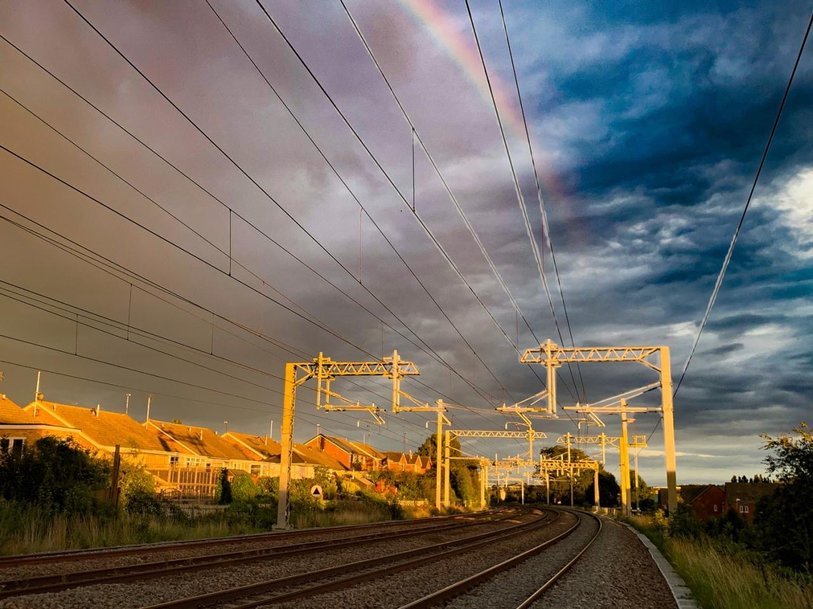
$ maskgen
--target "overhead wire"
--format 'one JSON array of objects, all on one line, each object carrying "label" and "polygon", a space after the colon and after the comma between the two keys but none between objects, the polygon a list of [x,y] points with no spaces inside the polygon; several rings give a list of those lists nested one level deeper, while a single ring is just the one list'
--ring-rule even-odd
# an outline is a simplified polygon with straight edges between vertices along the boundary
[{"label": "overhead wire", "polygon": [[[439,252],[512,346],[510,338],[466,278],[443,246],[428,226],[422,221],[381,163],[337,104],[310,67],[260,1],[256,0],[258,5],[281,37],[325,96],[386,179],[413,214]],[[210,7],[249,60],[258,72],[292,116],[354,199],[364,214],[379,232],[413,277],[453,328],[461,339],[496,381],[504,393],[510,394],[482,358],[479,353],[462,333],[395,246],[338,172],[307,131],[301,121],[297,118],[235,35],[228,27],[214,8],[207,0]]]},{"label": "overhead wire", "polygon": [[[388,328],[433,358],[460,378],[485,400],[489,400],[487,393],[465,377],[430,346],[384,302],[366,286],[360,286],[410,332],[414,335],[419,344],[386,321],[313,267],[290,251],[251,221],[224,202],[113,118],[8,39],[0,33],[0,38],[59,83],[115,125],[226,209],[233,215],[243,221],[260,235],[336,290]],[[130,183],[67,136],[8,93],[3,91],[6,96],[41,122],[122,181],[134,188]],[[255,273],[235,260],[236,264],[270,288],[275,289]],[[166,212],[164,207],[153,200],[149,200]],[[306,231],[307,235],[313,240],[313,236]],[[283,297],[290,301],[285,295],[277,291]],[[342,264],[327,252],[337,263]],[[230,264],[233,258],[229,254]]]},{"label": "overhead wire", "polygon": [[[489,92],[512,176],[515,193],[521,210],[526,231],[537,268],[550,308],[560,342],[565,343],[555,309],[551,293],[543,267],[541,254],[534,236],[524,198],[517,173],[510,150],[502,120],[480,42],[470,5],[469,0],[465,0],[466,8]],[[578,394],[578,389],[571,365],[567,365],[576,394]],[[567,413],[568,417],[573,421],[571,415]]]},{"label": "overhead wire", "polygon": [[[747,198],[731,239],[720,270],[718,274],[704,313],[680,376],[673,392],[673,398],[677,395],[685,377],[703,331],[708,322],[710,315],[718,296],[740,234],[756,188],[777,130],[809,36],[813,22],[813,12],[812,12],[779,105],[766,143],[751,184]],[[661,423],[660,419],[647,438],[651,438]]]},{"label": "overhead wire", "polygon": [[[344,0],[340,0],[346,14],[354,30],[375,66],[400,110],[404,118],[410,127],[413,141],[417,141],[451,201],[492,272],[501,288],[503,289],[516,313],[521,317],[525,325],[537,343],[541,342],[520,307],[493,260],[448,183],[440,168],[421,137],[419,132],[412,119],[398,96],[355,19],[349,10]],[[503,334],[519,355],[519,344],[514,344],[500,325]],[[530,368],[538,380],[544,385],[535,368]],[[413,199],[412,213],[420,219],[415,207]],[[414,180],[414,145],[413,147],[413,182]]]},{"label": "overhead wire", "polygon": [[[468,385],[486,401],[491,400],[486,392],[464,376],[433,349],[402,319],[374,293],[366,285],[360,284],[363,289],[409,331],[415,336],[419,344],[386,321],[313,267],[290,251],[255,224],[235,210],[133,133],[31,56],[0,33],[0,38],[55,80],[119,128],[210,197],[224,207],[232,214],[244,222],[272,244],[279,248],[297,262],[306,268],[394,332],[438,361]],[[311,233],[304,229],[305,234],[321,248],[342,268],[353,278],[352,272],[348,269],[316,240]],[[65,136],[39,116],[34,114],[50,128],[61,135]],[[70,142],[81,149],[77,144],[68,138]],[[31,112],[26,106],[22,107]]]},{"label": "overhead wire", "polygon": [[[564,312],[565,320],[572,348],[576,346],[570,321],[552,239],[550,235],[546,208],[542,194],[541,185],[531,142],[530,133],[519,83],[517,71],[503,7],[502,0],[498,0],[503,28],[511,65],[527,144],[534,177],[539,208],[542,221],[543,235],[551,254],[551,258]],[[576,367],[582,390],[582,401],[587,402],[587,394],[580,366],[577,362]]]},{"label": "overhead wire", "polygon": [[[200,183],[108,114],[7,38],[0,33],[0,38],[55,80],[112,123],[184,178],[251,228],[259,235],[348,299],[354,304],[372,316],[382,324],[446,367],[451,369],[450,365],[433,349],[373,292],[364,285],[360,286],[389,313],[411,333],[415,336],[419,344],[386,321],[303,259],[299,257],[242,214],[230,206]],[[117,173],[91,155],[74,141],[13,97],[5,93],[16,103],[41,121],[50,128],[113,174],[120,177]],[[341,265],[340,261],[327,252],[330,257],[352,277],[352,272]],[[314,236],[305,230],[306,235],[312,240],[316,241]],[[253,274],[253,272],[238,263],[240,267]],[[474,388],[472,384],[461,376],[462,380]],[[485,393],[480,393],[481,397],[486,397]]]},{"label": "overhead wire", "polygon": [[[216,142],[196,123],[139,68],[103,33],[80,11],[68,0],[63,1],[118,55],[132,68],[196,130],[230,162],[233,166],[259,189],[267,199],[271,202],[293,222],[304,231],[307,232],[304,226],[284,207],[252,176],[226,152],[224,148]],[[443,308],[407,264],[407,267],[439,310],[453,327],[466,345],[470,347],[475,356],[500,386],[504,390],[500,381],[479,354],[462,334]],[[341,263],[320,243],[314,239],[321,249],[330,256],[350,274],[353,274]]]},{"label": "overhead wire", "polygon": [[[57,241],[50,239],[46,236],[39,233],[30,228],[20,224],[4,216],[0,215],[0,219],[9,223],[28,232],[34,236],[42,239],[54,246],[73,255],[86,262],[92,263],[74,251],[70,251]],[[207,310],[197,303],[188,300],[178,295],[155,283],[148,280],[137,274],[114,263],[111,264],[120,267],[119,273],[126,274],[134,279],[142,280],[148,282],[153,286],[181,299],[191,305],[205,310]],[[259,338],[266,338],[265,336],[245,326],[236,324],[233,320],[220,316],[225,321],[235,325],[245,331],[252,332]],[[42,227],[42,225],[24,215],[19,212],[15,211],[0,203],[0,207],[9,210],[30,222]],[[128,281],[113,273],[108,269],[101,267],[97,264],[93,264],[96,268],[98,268],[104,272],[110,273],[122,281],[126,282]],[[367,387],[361,387],[363,390],[386,399],[390,397],[378,394]],[[64,239],[75,244],[79,247],[82,247],[66,237],[59,235]],[[103,256],[89,249],[94,255],[104,258]],[[358,386],[358,383],[350,379],[350,383]],[[136,341],[132,341],[135,343],[143,346],[143,344]],[[267,388],[264,388],[279,393],[279,391]],[[69,321],[74,322],[73,318],[67,318]],[[445,398],[450,399],[449,397],[441,393]],[[157,295],[147,292],[151,295],[157,297]],[[307,359],[307,356],[303,356],[302,359]],[[269,372],[270,376],[276,376],[270,373]],[[437,392],[437,391],[433,389],[431,390]],[[51,230],[44,227],[47,230]]]}]

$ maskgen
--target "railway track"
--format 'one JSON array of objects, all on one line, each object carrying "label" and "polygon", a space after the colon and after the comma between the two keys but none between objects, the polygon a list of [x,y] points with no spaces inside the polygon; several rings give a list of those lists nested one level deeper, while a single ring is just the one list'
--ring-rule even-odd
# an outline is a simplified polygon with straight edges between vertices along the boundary
[{"label": "railway track", "polygon": [[[453,609],[487,607],[529,609],[587,553],[602,531],[601,519],[590,514],[558,509],[542,509],[494,513],[416,522],[410,527],[379,526],[376,533],[366,526],[333,528],[331,540],[286,534],[288,543],[270,548],[253,548],[242,551],[226,551],[179,559],[171,557],[139,564],[0,582],[0,607],[140,607],[144,609],[246,609],[269,606],[305,608],[331,606],[352,607],[356,606],[413,609],[444,606]],[[234,575],[240,564],[255,571],[240,578]],[[207,582],[208,573],[217,573],[217,582]],[[512,577],[523,586],[506,582]],[[488,528],[475,533],[478,526]]]},{"label": "railway track", "polygon": [[[143,546],[138,549],[129,547],[97,552],[68,552],[30,557],[29,563],[41,564],[43,557],[47,563],[62,562],[68,566],[79,561],[108,559],[112,556],[163,553],[193,547],[198,549],[226,545],[233,546],[237,543],[251,543],[293,541],[283,545],[264,546],[238,551],[223,551],[180,558],[169,558],[119,566],[76,570],[62,573],[10,579],[0,582],[0,599],[18,596],[55,592],[82,586],[140,581],[193,571],[251,563],[266,560],[276,560],[294,556],[367,544],[449,532],[498,523],[516,517],[514,509],[473,515],[444,517],[392,524],[386,523],[340,527],[326,529],[266,534],[209,540],[193,543],[163,544],[157,547]],[[307,540],[318,532],[323,539]],[[335,535],[343,532],[350,533],[340,538]]]},{"label": "railway track", "polygon": [[[525,592],[522,599],[513,603],[509,600],[503,606],[512,609],[529,609],[577,563],[593,545],[601,533],[603,524],[599,517],[585,513],[576,513],[577,519],[575,524],[559,535],[501,562],[455,582],[445,587],[399,607],[399,609],[425,609],[443,605],[448,606],[448,602],[470,592],[485,582],[513,569],[541,553],[546,549],[568,537],[589,518],[596,523],[595,531],[580,543],[574,544],[574,548],[564,561],[559,562],[555,571],[536,584],[530,592]],[[492,602],[488,606],[498,606]],[[464,606],[468,603],[460,603]]]},{"label": "railway track", "polygon": [[[403,521],[388,521],[357,525],[344,525],[232,536],[172,542],[165,542],[146,544],[137,544],[99,549],[82,549],[19,555],[0,556],[0,572],[5,568],[76,561],[81,560],[102,560],[125,556],[142,555],[146,552],[153,553],[169,553],[184,549],[214,547],[231,544],[261,542],[272,540],[296,539],[311,536],[322,536],[342,531],[385,530],[425,524],[432,525],[437,522],[449,520],[459,520],[470,516],[464,516],[459,515],[439,516]],[[496,513],[498,509],[480,513],[486,516]]]},{"label": "railway track", "polygon": [[393,575],[483,549],[487,546],[537,530],[561,518],[561,512],[542,511],[522,522],[518,522],[500,530],[429,545],[414,549],[350,563],[205,594],[198,595],[149,606],[143,609],[188,609],[208,607],[216,607],[222,609],[249,609],[269,605],[296,602],[348,588],[366,582],[374,582]]}]

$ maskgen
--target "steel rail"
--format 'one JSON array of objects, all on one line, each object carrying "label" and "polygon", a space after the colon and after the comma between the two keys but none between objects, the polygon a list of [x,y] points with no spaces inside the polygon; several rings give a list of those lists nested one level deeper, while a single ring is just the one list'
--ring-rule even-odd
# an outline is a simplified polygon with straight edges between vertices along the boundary
[{"label": "steel rail", "polygon": [[602,519],[592,514],[585,514],[595,519],[598,525],[596,532],[582,548],[579,552],[532,594],[515,609],[528,609],[549,589],[579,561],[600,535],[603,526]]},{"label": "steel rail", "polygon": [[[378,522],[366,524],[340,525],[325,527],[314,527],[289,531],[258,533],[203,539],[128,545],[97,549],[80,549],[6,556],[0,558],[0,568],[15,567],[32,564],[43,564],[81,560],[86,559],[91,560],[153,552],[166,552],[189,548],[224,545],[233,543],[289,539],[324,533],[343,531],[387,528],[402,526],[410,526],[417,523],[430,523],[445,520],[466,518],[466,515],[454,514],[456,515],[438,516],[409,520],[398,520]],[[480,514],[494,514],[500,510],[491,510]]]},{"label": "steel rail", "polygon": [[[528,522],[519,523],[501,530],[429,545],[388,555],[270,580],[148,606],[142,609],[193,609],[226,603],[230,609],[247,609],[314,596],[348,587],[360,583],[381,578],[391,574],[422,566],[481,548],[496,541],[510,538],[548,525],[559,517],[559,512],[548,511],[540,517]],[[268,594],[300,584],[311,584],[303,589],[268,596]],[[339,577],[329,582],[313,583],[333,577]],[[346,575],[345,574],[362,570],[366,572]]]},{"label": "steel rail", "polygon": [[384,534],[379,531],[359,536],[351,536],[326,540],[317,540],[278,546],[186,557],[58,574],[36,576],[29,578],[0,581],[0,599],[16,596],[38,594],[98,584],[129,582],[150,579],[189,571],[240,564],[310,553],[324,550],[326,543],[332,549],[422,535],[428,533],[446,532],[457,529],[481,526],[506,520],[515,517],[513,511],[509,513],[469,518],[462,522],[458,521],[437,523],[433,526],[419,526]]},{"label": "steel rail", "polygon": [[[577,514],[577,521],[570,527],[555,537],[501,562],[409,603],[403,605],[398,609],[425,609],[435,606],[462,595],[495,576],[514,567],[564,539],[572,534],[583,523],[581,515]],[[599,520],[599,531],[601,525]]]}]

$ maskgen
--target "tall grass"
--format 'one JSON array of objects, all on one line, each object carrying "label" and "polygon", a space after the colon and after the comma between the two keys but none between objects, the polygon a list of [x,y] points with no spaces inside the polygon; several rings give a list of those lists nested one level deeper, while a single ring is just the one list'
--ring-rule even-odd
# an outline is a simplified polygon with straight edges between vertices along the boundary
[{"label": "tall grass", "polygon": [[251,532],[259,529],[246,523],[230,521],[222,514],[186,519],[182,521],[155,516],[134,516],[123,514],[102,516],[98,515],[80,515],[48,514],[36,508],[0,501],[0,554],[14,554],[111,546],[174,540],[193,539]]},{"label": "tall grass", "polygon": [[[126,512],[90,515],[50,514],[38,508],[0,500],[0,554],[16,554],[112,546],[233,535],[270,530],[276,516],[276,505],[266,506],[248,503],[234,504],[226,511],[191,516],[145,515],[133,515]],[[406,508],[380,501],[360,500],[337,500],[323,506],[296,504],[292,505],[291,522],[295,528],[304,528],[367,523],[397,519],[424,517],[430,515],[430,510],[424,507]]]},{"label": "tall grass", "polygon": [[665,534],[662,528],[650,518],[638,517],[627,520],[647,535],[661,550],[692,591],[696,599],[703,609],[813,609],[813,581],[810,577],[786,572],[777,568],[751,553],[724,544],[705,536],[696,539],[671,537]]}]

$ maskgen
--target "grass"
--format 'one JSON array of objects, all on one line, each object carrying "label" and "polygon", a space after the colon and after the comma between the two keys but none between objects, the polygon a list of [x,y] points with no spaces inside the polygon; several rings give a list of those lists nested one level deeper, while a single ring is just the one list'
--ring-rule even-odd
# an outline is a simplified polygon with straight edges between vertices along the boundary
[{"label": "grass", "polygon": [[813,609],[813,581],[808,577],[787,573],[753,555],[733,546],[727,546],[704,535],[697,539],[668,537],[661,524],[651,517],[633,517],[627,521],[648,536],[667,558],[692,591],[702,609]]},{"label": "grass", "polygon": [[[124,513],[101,515],[82,515],[48,514],[36,508],[0,500],[0,553],[4,555],[101,547],[235,535],[269,530],[276,517],[276,506],[266,507],[249,504],[234,504],[226,511],[194,516],[162,515],[135,516]],[[291,522],[295,528],[321,527],[350,524],[362,524],[397,519],[419,518],[431,515],[428,508],[401,508],[384,502],[345,500],[330,502],[324,507],[292,505]]]},{"label": "grass", "polygon": [[81,515],[47,515],[34,508],[17,506],[3,502],[0,506],[0,554],[16,554],[121,545],[222,536],[257,531],[256,527],[240,523],[230,522],[221,514],[182,521],[154,516],[132,516],[121,514],[115,516]]}]

